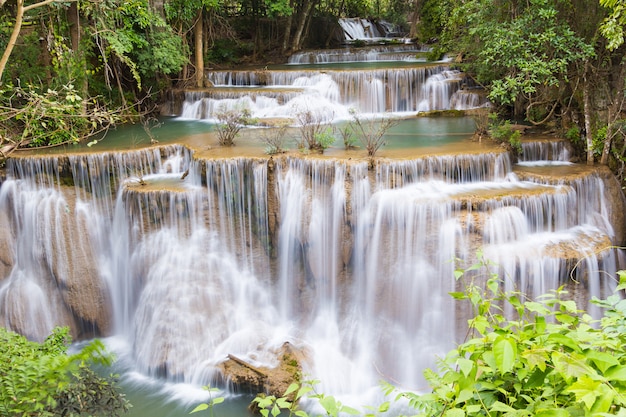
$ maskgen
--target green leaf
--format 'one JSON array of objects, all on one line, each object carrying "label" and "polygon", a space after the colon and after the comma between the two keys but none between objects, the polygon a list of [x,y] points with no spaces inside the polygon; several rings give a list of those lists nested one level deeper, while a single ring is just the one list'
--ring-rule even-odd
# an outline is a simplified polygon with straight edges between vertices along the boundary
[{"label": "green leaf", "polygon": [[611,367],[619,364],[618,359],[614,355],[604,352],[590,349],[590,350],[585,352],[585,356],[595,364],[602,373],[604,373]]},{"label": "green leaf", "polygon": [[475,362],[469,359],[463,358],[458,358],[457,361],[457,365],[465,377],[468,377],[474,367],[475,363]]},{"label": "green leaf", "polygon": [[189,414],[194,413],[206,410],[209,408],[209,405],[205,403],[202,403],[195,407]]},{"label": "green leaf", "polygon": [[619,381],[623,382],[626,381],[626,365],[617,365],[619,366],[614,366],[608,369],[604,374],[605,377],[611,381]]},{"label": "green leaf", "polygon": [[501,374],[509,372],[512,370],[517,358],[517,346],[515,342],[508,338],[500,337],[494,342],[493,349],[495,359],[497,367]]},{"label": "green leaf", "polygon": [[287,389],[283,395],[283,396],[287,397],[290,394],[294,392],[299,389],[299,384],[295,383],[292,383]]},{"label": "green leaf", "polygon": [[564,379],[569,380],[573,378],[578,378],[587,375],[595,374],[593,369],[585,363],[585,358],[582,356],[574,353],[568,354],[564,354],[560,352],[553,352],[552,359],[556,370],[562,375]]},{"label": "green leaf", "polygon": [[597,388],[601,385],[601,381],[595,381],[590,378],[586,376],[582,376],[575,382],[566,389],[565,392],[570,392],[574,394],[577,401],[582,401],[585,405],[589,411],[596,400],[600,392]]},{"label": "green leaf", "polygon": [[576,352],[580,352],[581,349],[578,343],[568,336],[558,333],[552,333],[548,335],[548,341],[556,345],[562,345],[567,347]]},{"label": "green leaf", "polygon": [[499,401],[495,401],[497,402],[493,403],[489,410],[490,412],[495,411],[508,413],[509,412],[515,412],[515,409]]},{"label": "green leaf", "polygon": [[460,409],[449,409],[442,415],[445,417],[465,417],[466,414],[464,410]]}]

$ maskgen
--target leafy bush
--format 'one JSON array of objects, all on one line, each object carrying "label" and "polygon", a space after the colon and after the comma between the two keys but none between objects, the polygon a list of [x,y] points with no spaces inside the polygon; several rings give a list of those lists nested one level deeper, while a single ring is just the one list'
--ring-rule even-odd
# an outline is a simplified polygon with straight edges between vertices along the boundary
[{"label": "leafy bush", "polygon": [[508,145],[510,149],[519,154],[522,152],[521,139],[521,132],[513,128],[509,120],[500,121],[495,114],[490,114],[489,133],[492,138],[500,142]]},{"label": "leafy bush", "polygon": [[218,119],[217,130],[218,141],[221,146],[233,146],[235,139],[243,127],[251,123],[250,112],[248,109],[229,109],[221,108],[216,114],[216,118]]},{"label": "leafy bush", "polygon": [[8,86],[0,92],[0,136],[17,146],[29,145],[33,147],[52,146],[68,143],[77,143],[81,140],[107,128],[119,120],[118,114],[114,111],[108,111],[101,108],[94,99],[89,102],[79,95],[73,84],[68,84],[57,90],[48,89],[43,92],[32,86],[25,88]]},{"label": "leafy bush", "polygon": [[71,340],[68,328],[57,328],[43,343],[31,342],[24,337],[8,330],[0,328],[0,371],[0,416],[66,416],[70,417],[89,416],[118,416],[127,411],[129,405],[122,394],[117,391],[112,379],[102,378],[89,368],[90,364],[110,365],[112,358],[105,352],[103,343],[97,340],[83,347],[78,353],[67,355],[67,349]]},{"label": "leafy bush", "polygon": [[297,112],[296,117],[300,130],[301,138],[297,143],[297,148],[302,149],[307,148],[312,151],[322,152],[334,143],[335,139],[331,129],[327,128],[325,124],[323,115],[319,112],[315,113],[310,110]]},{"label": "leafy bush", "polygon": [[[475,315],[469,322],[469,330],[472,337],[448,353],[438,364],[439,372],[427,370],[425,375],[432,389],[430,394],[401,393],[398,397],[406,397],[422,416],[555,416],[626,416],[626,352],[623,348],[626,344],[626,301],[616,294],[605,300],[593,299],[595,304],[605,309],[604,318],[596,321],[567,297],[562,288],[540,297],[539,301],[527,300],[521,293],[501,291],[499,278],[491,273],[485,286],[472,280],[465,292],[451,294],[457,299],[470,301]],[[626,289],[626,273],[621,272],[617,292]],[[457,277],[466,276],[465,271],[457,271]],[[511,311],[512,317],[507,319],[505,311]],[[480,269],[480,265],[469,269]]]},{"label": "leafy bush", "polygon": [[265,151],[267,154],[272,155],[284,152],[284,144],[287,127],[286,125],[281,125],[281,126],[274,128],[269,129],[261,134],[260,138],[262,142],[267,145]]}]

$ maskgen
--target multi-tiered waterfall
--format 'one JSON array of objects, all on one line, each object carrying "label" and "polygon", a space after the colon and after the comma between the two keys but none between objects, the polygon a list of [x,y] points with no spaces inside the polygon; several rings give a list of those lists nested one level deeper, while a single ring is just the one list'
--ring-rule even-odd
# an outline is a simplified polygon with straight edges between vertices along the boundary
[{"label": "multi-tiered waterfall", "polygon": [[[409,389],[425,389],[420,372],[453,346],[463,328],[464,314],[447,294],[463,287],[454,279],[454,268],[472,263],[479,248],[496,263],[507,286],[535,296],[564,284],[581,299],[610,294],[613,274],[622,265],[613,244],[624,242],[624,202],[615,180],[607,169],[567,164],[565,147],[544,140],[526,143],[521,163],[513,166],[507,153],[498,147],[476,152],[468,140],[464,152],[369,161],[358,157],[341,159],[297,155],[219,158],[183,145],[170,145],[130,151],[24,157],[9,160],[0,190],[0,324],[40,340],[56,325],[69,325],[78,337],[115,336],[113,345],[128,368],[137,375],[198,386],[222,383],[220,364],[230,355],[254,366],[274,366],[285,342],[304,353],[304,373],[321,381],[320,391],[340,396],[367,393],[383,378]],[[386,70],[385,80],[396,78],[397,98],[390,101],[415,111],[422,101],[438,100],[424,94],[414,80],[445,73],[446,69]],[[357,100],[359,89],[345,84],[342,93]],[[226,84],[232,75],[215,73],[215,84]],[[330,78],[355,74],[318,74]]]}]

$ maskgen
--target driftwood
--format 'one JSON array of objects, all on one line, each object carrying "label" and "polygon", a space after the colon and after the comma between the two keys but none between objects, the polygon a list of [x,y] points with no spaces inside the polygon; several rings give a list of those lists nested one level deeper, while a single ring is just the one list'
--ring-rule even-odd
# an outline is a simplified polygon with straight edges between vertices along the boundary
[{"label": "driftwood", "polygon": [[259,368],[254,366],[235,356],[231,354],[228,354],[228,358],[239,365],[244,367],[266,378],[268,377],[268,373],[264,371]]}]

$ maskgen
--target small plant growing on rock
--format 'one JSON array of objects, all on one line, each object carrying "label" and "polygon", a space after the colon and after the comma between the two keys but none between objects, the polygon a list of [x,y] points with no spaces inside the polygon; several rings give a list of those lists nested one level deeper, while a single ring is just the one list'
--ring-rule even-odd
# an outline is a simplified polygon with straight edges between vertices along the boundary
[{"label": "small plant growing on rock", "polygon": [[381,119],[364,119],[359,116],[356,111],[351,110],[352,118],[351,127],[367,151],[368,157],[373,158],[381,147],[386,144],[385,135],[391,128],[398,124],[398,120],[390,117],[384,117]]},{"label": "small plant growing on rock", "polygon": [[509,120],[502,121],[498,119],[496,114],[489,114],[489,135],[495,140],[509,147],[514,152],[519,155],[522,151],[521,139],[521,131],[514,129]]},{"label": "small plant growing on rock", "polygon": [[332,130],[325,125],[323,115],[319,112],[315,113],[310,110],[297,112],[296,117],[300,130],[301,138],[297,143],[298,149],[306,149],[322,153],[326,149],[333,144],[335,139],[332,133]]},{"label": "small plant growing on rock", "polygon": [[263,132],[260,137],[261,140],[266,146],[265,152],[270,155],[272,155],[285,152],[284,145],[285,137],[287,129],[287,125],[281,125],[281,126],[274,128],[269,129]]},{"label": "small plant growing on rock", "polygon": [[218,141],[221,146],[233,146],[236,138],[243,127],[252,123],[251,115],[249,109],[229,109],[221,108],[215,115],[218,121],[217,130]]}]

